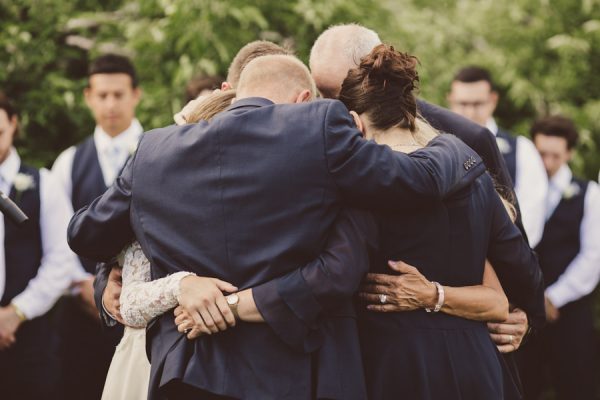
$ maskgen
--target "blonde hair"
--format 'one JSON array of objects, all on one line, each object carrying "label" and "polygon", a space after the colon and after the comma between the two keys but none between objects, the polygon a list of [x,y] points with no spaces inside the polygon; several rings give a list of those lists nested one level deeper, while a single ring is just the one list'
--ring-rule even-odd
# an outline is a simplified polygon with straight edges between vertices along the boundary
[{"label": "blonde hair", "polygon": [[232,100],[235,98],[236,94],[235,90],[229,90],[225,91],[221,91],[212,93],[204,98],[189,115],[186,119],[187,123],[196,123],[203,120],[208,121],[212,120],[216,115],[223,111],[232,104]]}]

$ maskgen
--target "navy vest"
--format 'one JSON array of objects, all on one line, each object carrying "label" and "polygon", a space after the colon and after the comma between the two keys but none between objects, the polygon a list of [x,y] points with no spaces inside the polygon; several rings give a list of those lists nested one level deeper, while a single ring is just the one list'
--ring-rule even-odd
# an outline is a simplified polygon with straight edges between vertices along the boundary
[{"label": "navy vest", "polygon": [[498,128],[497,137],[505,140],[508,145],[506,148],[500,148],[508,169],[511,178],[514,186],[516,182],[516,160],[517,142],[517,138],[511,135],[507,132]]},{"label": "navy vest", "polygon": [[542,270],[546,287],[551,285],[556,282],[561,275],[580,251],[580,228],[584,213],[584,206],[585,196],[589,182],[573,178],[572,185],[577,185],[580,189],[578,193],[567,199],[563,197],[548,221],[546,222],[542,239],[535,249],[539,257],[539,263]]},{"label": "navy vest", "polygon": [[[71,200],[74,212],[89,204],[107,190],[99,161],[93,136],[90,137],[77,146],[73,160],[71,176],[72,182],[72,193]],[[95,274],[96,262],[80,257],[80,260],[84,268],[88,273]]]},{"label": "navy vest", "polygon": [[13,298],[25,290],[29,281],[36,276],[42,259],[42,244],[40,224],[40,175],[37,169],[22,165],[18,172],[32,175],[36,187],[22,192],[18,196],[13,184],[9,196],[25,213],[29,217],[29,221],[19,227],[6,218],[4,219],[5,235],[5,252],[6,280],[5,290],[0,302],[0,306],[7,306]]}]

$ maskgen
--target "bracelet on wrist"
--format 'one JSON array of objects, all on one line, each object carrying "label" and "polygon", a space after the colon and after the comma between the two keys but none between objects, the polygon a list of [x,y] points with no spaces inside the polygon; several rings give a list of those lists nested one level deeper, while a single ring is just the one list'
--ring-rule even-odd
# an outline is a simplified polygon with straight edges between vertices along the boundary
[{"label": "bracelet on wrist", "polygon": [[20,310],[20,308],[13,303],[10,303],[10,305],[13,309],[15,313],[21,322],[23,322],[27,320],[27,318],[24,313]]},{"label": "bracelet on wrist", "polygon": [[442,285],[437,282],[432,282],[436,287],[438,295],[437,303],[433,309],[429,308],[425,308],[425,312],[431,313],[431,312],[435,313],[439,312],[444,304],[445,298],[445,293]]}]

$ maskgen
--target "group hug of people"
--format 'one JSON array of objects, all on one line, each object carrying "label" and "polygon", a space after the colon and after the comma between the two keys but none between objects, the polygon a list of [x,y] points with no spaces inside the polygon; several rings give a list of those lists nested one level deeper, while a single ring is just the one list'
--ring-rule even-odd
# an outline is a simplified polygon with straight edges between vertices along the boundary
[{"label": "group hug of people", "polygon": [[540,399],[551,389],[558,399],[595,399],[596,341],[593,325],[592,294],[600,278],[600,194],[597,183],[574,177],[568,164],[579,140],[572,120],[560,115],[543,116],[532,125],[529,139],[498,128],[493,116],[499,97],[489,71],[473,65],[459,70],[449,88],[448,110],[418,99],[418,58],[382,43],[376,32],[356,24],[330,26],[313,44],[308,68],[288,50],[268,41],[253,41],[239,50],[218,90],[208,87],[174,116],[175,124],[145,132],[134,113],[141,96],[135,69],[128,58],[108,53],[91,62],[84,98],[97,123],[92,136],[61,153],[50,171],[24,165],[12,143],[18,132],[18,112],[7,96],[0,96],[0,189],[28,215],[30,221],[21,227],[4,218],[0,231],[4,244],[0,258],[0,398],[5,399],[375,399]]}]

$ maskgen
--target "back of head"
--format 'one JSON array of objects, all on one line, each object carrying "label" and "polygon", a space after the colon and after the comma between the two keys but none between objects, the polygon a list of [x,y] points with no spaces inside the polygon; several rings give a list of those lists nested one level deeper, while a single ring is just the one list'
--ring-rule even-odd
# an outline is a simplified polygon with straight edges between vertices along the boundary
[{"label": "back of head", "polygon": [[565,139],[567,143],[567,148],[570,150],[574,148],[578,143],[579,137],[577,129],[574,123],[571,119],[558,115],[554,115],[541,118],[535,121],[530,130],[531,135],[534,140],[537,135],[541,135],[559,137]]},{"label": "back of head", "polygon": [[229,68],[226,81],[234,88],[237,88],[242,70],[253,60],[259,57],[270,55],[292,55],[292,52],[272,42],[268,41],[259,40],[248,43],[240,49],[232,61]]},{"label": "back of head", "polygon": [[300,60],[293,56],[289,55],[270,55],[257,58],[253,60],[243,69],[237,88],[237,99],[252,97],[264,97],[276,103],[292,103],[297,96],[302,92],[306,90],[310,91],[310,98],[314,98],[316,94],[316,87],[308,69]]},{"label": "back of head", "polygon": [[138,81],[136,71],[130,60],[126,57],[114,54],[107,54],[97,58],[90,64],[88,72],[88,78],[96,74],[118,74],[120,73],[128,75],[131,79],[132,87],[135,88],[138,86]]},{"label": "back of head", "polygon": [[309,64],[318,88],[325,97],[335,97],[349,69],[353,68],[359,65],[361,59],[370,53],[381,41],[377,33],[372,30],[357,24],[346,24],[331,26],[319,36],[312,47]]},{"label": "back of head", "polygon": [[412,132],[416,131],[417,106],[415,92],[419,79],[416,68],[419,61],[414,56],[396,51],[392,46],[382,44],[377,46],[365,57],[361,61],[358,67],[350,70],[342,85],[339,98],[349,109],[355,111],[359,114],[367,114],[374,127],[380,130],[386,130],[395,126],[407,129]]},{"label": "back of head", "polygon": [[459,70],[454,76],[453,81],[461,82],[466,83],[471,83],[483,81],[489,83],[491,89],[494,90],[495,86],[492,80],[490,72],[486,69],[478,66],[468,66]]},{"label": "back of head", "polygon": [[186,85],[185,92],[185,101],[186,103],[197,98],[199,96],[208,94],[214,90],[219,89],[224,79],[220,76],[210,76],[198,75],[190,80]]}]

